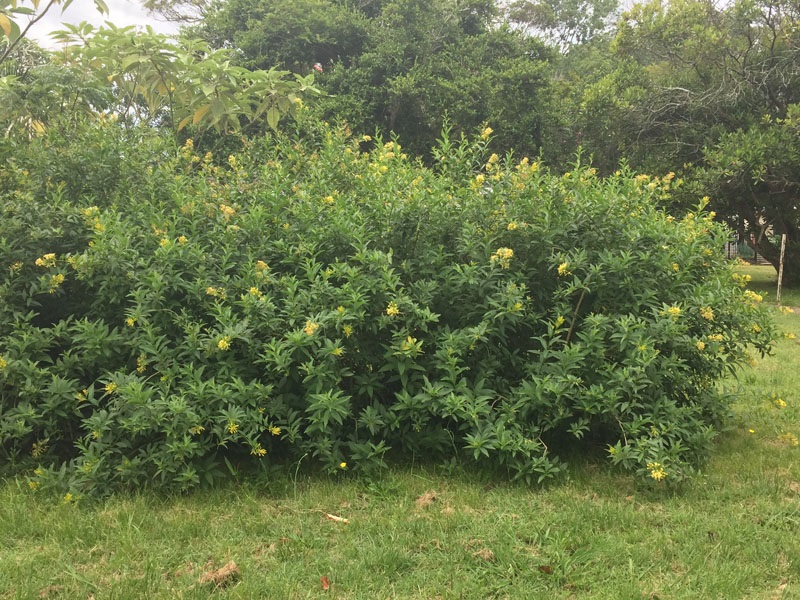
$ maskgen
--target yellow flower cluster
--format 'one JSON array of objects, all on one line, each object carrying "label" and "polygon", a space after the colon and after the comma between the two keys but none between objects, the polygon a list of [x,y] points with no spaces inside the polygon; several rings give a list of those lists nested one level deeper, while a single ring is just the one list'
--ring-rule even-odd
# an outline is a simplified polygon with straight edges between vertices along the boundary
[{"label": "yellow flower cluster", "polygon": [[796,447],[800,445],[800,441],[798,441],[798,437],[794,434],[790,432],[786,432],[779,435],[779,440],[788,444],[791,446]]},{"label": "yellow flower cluster", "polygon": [[264,448],[259,445],[257,445],[251,449],[251,455],[259,457],[264,457],[267,453],[267,452]]},{"label": "yellow flower cluster", "polygon": [[756,293],[751,290],[746,290],[743,295],[745,299],[749,300],[755,303],[760,303],[763,299],[762,295]]},{"label": "yellow flower cluster", "polygon": [[787,407],[787,403],[781,398],[776,398],[773,402],[773,403],[776,407],[777,408],[782,409]]},{"label": "yellow flower cluster", "polygon": [[353,333],[353,329],[351,325],[348,324],[343,326],[342,330],[345,336],[349,338],[352,334]]},{"label": "yellow flower cluster", "polygon": [[723,335],[718,333],[719,334],[712,334],[707,336],[707,339],[712,342],[722,342],[723,340]]},{"label": "yellow flower cluster", "polygon": [[571,273],[568,262],[562,262],[558,267],[557,271],[559,276],[563,276],[570,275]]},{"label": "yellow flower cluster", "polygon": [[224,204],[220,204],[219,209],[226,221],[236,214],[236,210],[232,207],[228,205]]},{"label": "yellow flower cluster", "polygon": [[224,336],[218,340],[217,345],[218,349],[222,351],[226,351],[230,349],[230,345],[231,339],[229,336]]},{"label": "yellow flower cluster", "polygon": [[0,357],[0,371],[4,370],[6,368],[8,364],[7,362],[1,354]]},{"label": "yellow flower cluster", "polygon": [[701,317],[709,321],[713,321],[714,319],[714,313],[712,309],[713,308],[706,306],[708,307],[702,307],[700,310]]},{"label": "yellow flower cluster", "polygon": [[697,341],[696,346],[698,350],[702,352],[705,348],[705,343],[702,341]]},{"label": "yellow flower cluster", "polygon": [[657,462],[651,462],[647,464],[647,469],[650,470],[650,475],[654,480],[659,481],[665,479],[667,475],[661,464]]},{"label": "yellow flower cluster", "polygon": [[281,427],[274,426],[269,429],[271,435],[276,436],[280,435],[281,431]]},{"label": "yellow flower cluster", "polygon": [[396,316],[400,314],[399,308],[395,301],[390,301],[385,311],[388,316]]},{"label": "yellow flower cluster", "polygon": [[481,133],[480,136],[482,140],[486,141],[490,137],[493,132],[492,128],[487,126]]},{"label": "yellow flower cluster", "polygon": [[56,253],[48,253],[35,260],[35,265],[41,267],[48,268],[56,266]]},{"label": "yellow flower cluster", "polygon": [[517,229],[518,229],[518,225],[515,221],[511,221],[507,226],[507,230],[509,231],[513,231]]},{"label": "yellow flower cluster", "polygon": [[104,389],[107,394],[112,394],[116,392],[118,388],[117,384],[113,382],[110,382],[104,386]]},{"label": "yellow flower cluster", "polygon": [[303,331],[309,336],[313,335],[319,329],[320,325],[310,320],[308,320],[305,325]]},{"label": "yellow flower cluster", "polygon": [[681,311],[680,307],[673,305],[666,310],[665,314],[669,315],[669,316],[674,318],[678,317],[681,313]]},{"label": "yellow flower cluster", "polygon": [[198,435],[205,431],[205,427],[201,425],[197,425],[190,428],[189,431],[192,435]]},{"label": "yellow flower cluster", "polygon": [[238,431],[239,427],[239,425],[231,421],[229,421],[227,426],[227,430],[229,434],[234,434]]},{"label": "yellow flower cluster", "polygon": [[147,364],[146,357],[144,354],[140,354],[137,358],[137,366],[136,371],[139,373],[143,373],[146,369]]},{"label": "yellow flower cluster", "polygon": [[65,278],[64,274],[59,273],[50,276],[49,281],[49,293],[53,294],[60,286],[64,282]]},{"label": "yellow flower cluster", "polygon": [[512,249],[504,247],[499,248],[491,255],[490,260],[492,263],[497,262],[504,269],[508,269],[510,266],[510,262],[514,255],[514,253]]}]

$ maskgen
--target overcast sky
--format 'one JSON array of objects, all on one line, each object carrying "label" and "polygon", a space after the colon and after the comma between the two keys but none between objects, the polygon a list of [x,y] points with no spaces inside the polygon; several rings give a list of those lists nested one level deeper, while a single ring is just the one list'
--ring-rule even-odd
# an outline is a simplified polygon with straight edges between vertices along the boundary
[{"label": "overcast sky", "polygon": [[[96,9],[93,0],[75,0],[62,14],[59,6],[52,7],[44,18],[32,27],[28,35],[42,45],[46,47],[54,47],[53,41],[48,37],[50,32],[61,28],[64,22],[76,24],[85,20],[99,27],[107,20],[119,27],[130,25],[135,25],[139,26],[150,25],[155,31],[167,34],[177,32],[177,25],[161,21],[147,13],[136,0],[105,0],[109,8],[109,14],[105,16],[100,14]],[[25,17],[20,17],[19,22],[22,29],[26,25]],[[47,4],[42,2],[40,6]]]}]

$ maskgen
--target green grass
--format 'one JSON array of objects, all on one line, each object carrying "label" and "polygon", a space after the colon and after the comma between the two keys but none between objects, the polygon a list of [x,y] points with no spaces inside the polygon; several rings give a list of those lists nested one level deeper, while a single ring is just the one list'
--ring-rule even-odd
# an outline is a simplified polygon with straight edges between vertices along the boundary
[{"label": "green grass", "polygon": [[[768,265],[764,266],[747,265],[737,266],[737,271],[741,273],[750,275],[752,279],[748,287],[764,296],[765,301],[774,303],[776,300],[777,286],[777,273],[774,267]],[[781,304],[785,306],[800,306],[800,287],[788,288],[782,286],[781,297]]]},{"label": "green grass", "polygon": [[[800,435],[800,351],[798,341],[782,337],[773,356],[760,360],[740,377],[741,392],[733,428],[722,436],[704,473],[677,492],[656,493],[601,464],[575,465],[570,478],[541,489],[509,484],[485,474],[453,474],[417,466],[391,469],[374,479],[277,474],[271,482],[252,482],[184,497],[162,498],[151,495],[117,496],[98,503],[63,504],[60,499],[30,492],[22,480],[9,480],[0,487],[0,598],[327,598],[352,599],[605,598],[747,598],[768,600],[800,597],[800,453],[790,435]],[[200,576],[233,560],[241,575],[224,588],[198,583]],[[781,331],[800,334],[800,313],[775,312]],[[436,494],[430,504],[416,501],[428,491]],[[347,525],[328,519],[326,513],[347,518]],[[324,591],[323,576],[331,585]]]}]

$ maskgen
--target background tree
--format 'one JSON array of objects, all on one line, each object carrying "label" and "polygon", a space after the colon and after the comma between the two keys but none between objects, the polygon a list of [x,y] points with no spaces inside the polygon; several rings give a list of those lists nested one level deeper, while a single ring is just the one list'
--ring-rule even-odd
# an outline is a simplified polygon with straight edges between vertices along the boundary
[{"label": "background tree", "polygon": [[232,45],[242,52],[241,63],[254,66],[273,64],[307,73],[318,62],[324,72],[317,81],[330,96],[317,103],[322,118],[342,120],[364,133],[396,133],[406,147],[418,154],[428,154],[447,119],[457,133],[476,129],[488,120],[495,132],[495,144],[501,148],[515,148],[518,153],[537,154],[541,147],[551,103],[549,93],[551,51],[541,42],[499,22],[501,14],[494,0],[394,0],[354,3],[308,0],[291,7],[282,1],[231,0],[216,7],[205,21],[201,34],[215,47]]}]

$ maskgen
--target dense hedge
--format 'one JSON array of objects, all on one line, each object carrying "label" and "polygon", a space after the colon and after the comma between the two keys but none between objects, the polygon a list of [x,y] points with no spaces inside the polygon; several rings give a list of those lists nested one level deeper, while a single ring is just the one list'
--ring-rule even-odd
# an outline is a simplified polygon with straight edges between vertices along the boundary
[{"label": "dense hedge", "polygon": [[389,452],[451,460],[454,456],[504,467],[511,476],[540,481],[560,471],[559,456],[579,442],[653,482],[679,481],[703,458],[728,406],[717,380],[748,358],[747,349],[767,350],[772,331],[758,298],[742,289],[721,253],[727,234],[702,211],[674,220],[655,206],[675,182],[626,173],[600,180],[586,167],[555,177],[532,161],[484,156],[485,138],[441,145],[435,171],[413,164],[395,142],[349,138],[346,132],[324,127],[300,139],[244,141],[240,152],[227,158],[196,153],[190,142],[177,149],[153,131],[127,131],[102,122],[65,141],[54,130],[22,147],[3,149],[0,234],[0,455],[13,471],[29,473],[31,487],[68,486],[74,494],[148,484],[181,489],[212,482],[235,466],[310,457],[331,472],[379,467]]}]

